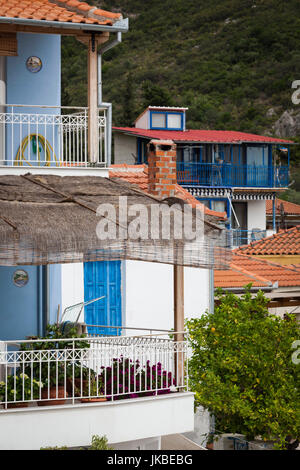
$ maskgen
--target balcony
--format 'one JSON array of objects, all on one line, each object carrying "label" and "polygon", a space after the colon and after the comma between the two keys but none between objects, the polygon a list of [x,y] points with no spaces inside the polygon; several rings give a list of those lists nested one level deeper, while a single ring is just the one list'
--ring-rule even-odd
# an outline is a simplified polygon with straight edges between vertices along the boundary
[{"label": "balcony", "polygon": [[191,162],[177,162],[177,180],[179,184],[190,186],[234,187],[272,188],[283,188],[288,186],[289,180],[289,166],[270,166],[262,165],[258,166],[250,165],[220,164]]},{"label": "balcony", "polygon": [[81,169],[79,168],[97,167],[102,168],[107,167],[110,156],[110,120],[106,108],[98,108],[98,120],[97,137],[98,145],[92,158],[89,158],[89,140],[88,121],[89,109],[82,107],[69,107],[14,105],[1,105],[0,110],[0,167],[14,167],[39,168],[51,167],[51,170],[66,168]]},{"label": "balcony", "polygon": [[107,435],[109,442],[114,443],[193,430],[193,394],[188,392],[188,376],[185,360],[187,356],[187,343],[182,334],[175,334],[175,340],[165,333],[139,336],[97,336],[93,327],[93,337],[87,333],[86,337],[68,339],[12,341],[0,342],[0,449],[38,448],[48,446],[80,446],[89,444],[92,434]]},{"label": "balcony", "polygon": [[230,229],[232,230],[228,230],[228,234],[229,240],[228,246],[231,246],[232,248],[236,248],[242,245],[246,245],[250,243],[261,239],[266,237],[267,236],[267,232],[266,230],[256,229],[249,230],[237,229]]}]

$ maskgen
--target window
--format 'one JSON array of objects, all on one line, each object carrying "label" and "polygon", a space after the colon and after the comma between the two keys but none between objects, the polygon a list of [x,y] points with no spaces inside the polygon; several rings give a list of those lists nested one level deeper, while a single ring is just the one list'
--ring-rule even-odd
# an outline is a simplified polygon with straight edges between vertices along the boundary
[{"label": "window", "polygon": [[211,203],[211,209],[218,212],[226,212],[226,201],[222,200],[212,200]]},{"label": "window", "polygon": [[165,128],[166,126],[166,117],[165,113],[152,113],[152,128]]},{"label": "window", "polygon": [[167,114],[167,128],[170,129],[181,129],[182,126],[181,121],[182,115],[180,114]]},{"label": "window", "polygon": [[184,116],[182,112],[170,112],[166,111],[162,112],[154,111],[150,111],[150,129],[154,129],[183,130]]}]

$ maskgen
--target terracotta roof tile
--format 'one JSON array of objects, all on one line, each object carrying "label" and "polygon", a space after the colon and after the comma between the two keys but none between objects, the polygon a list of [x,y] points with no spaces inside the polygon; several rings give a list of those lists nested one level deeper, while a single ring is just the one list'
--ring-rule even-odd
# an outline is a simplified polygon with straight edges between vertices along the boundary
[{"label": "terracotta roof tile", "polygon": [[242,288],[247,284],[252,283],[254,287],[263,287],[274,286],[278,281],[278,287],[300,287],[300,267],[284,266],[264,260],[259,259],[246,255],[237,253],[233,255],[230,266],[230,269],[226,271],[215,270],[215,287],[228,288],[234,288],[232,287]]},{"label": "terracotta roof tile", "polygon": [[[147,165],[135,165],[120,164],[116,165],[112,165],[112,166],[109,172],[109,178],[120,178],[131,183],[132,184],[136,184],[141,189],[146,192],[148,192],[148,169]],[[205,214],[219,218],[224,220],[227,217],[225,211],[223,213],[211,210],[199,201],[180,185],[176,184],[175,191],[175,196],[184,200],[190,204],[194,207],[198,207],[203,209]]]},{"label": "terracotta roof tile", "polygon": [[257,256],[270,255],[300,255],[300,227],[294,227],[287,230],[283,230],[277,233],[270,237],[267,237],[257,241],[252,242],[248,245],[242,246],[233,251],[236,253],[240,253]]},{"label": "terracotta roof tile", "polygon": [[[300,205],[287,201],[286,201],[276,198],[275,203],[276,211],[276,215],[280,215],[281,211],[281,206],[283,209],[285,214],[288,215],[300,215]],[[273,201],[267,199],[266,204],[266,214],[268,215],[272,215],[273,213]]]},{"label": "terracotta roof tile", "polygon": [[0,17],[32,19],[62,22],[83,23],[87,24],[112,25],[114,21],[121,19],[122,15],[118,13],[114,13],[96,8],[85,2],[81,2],[76,0],[63,1],[57,0],[39,0],[30,2],[25,0],[0,0]]},{"label": "terracotta roof tile", "polygon": [[232,143],[238,143],[242,142],[249,143],[253,142],[260,143],[258,142],[267,143],[294,143],[291,141],[241,132],[233,131],[207,130],[192,130],[180,131],[158,130],[160,131],[152,130],[146,130],[138,128],[120,127],[113,127],[113,130],[125,132],[134,135],[141,136],[152,139],[153,138],[162,140],[163,139],[171,139],[176,142],[180,141],[191,142],[209,142]]}]

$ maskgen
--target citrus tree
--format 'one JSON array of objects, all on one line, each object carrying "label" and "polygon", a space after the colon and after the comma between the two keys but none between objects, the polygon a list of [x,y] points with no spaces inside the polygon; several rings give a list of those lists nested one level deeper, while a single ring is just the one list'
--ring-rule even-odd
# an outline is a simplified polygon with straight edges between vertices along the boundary
[{"label": "citrus tree", "polygon": [[254,296],[250,292],[250,284],[241,297],[228,293],[218,292],[215,313],[206,313],[200,318],[187,321],[193,355],[189,362],[189,371],[191,388],[195,393],[196,405],[201,405],[215,415],[217,432],[242,433],[251,441],[258,436],[265,440],[275,440],[277,447],[284,447],[288,440],[300,437],[300,396],[299,391],[300,365],[293,361],[293,343],[300,338],[299,325],[293,315],[287,315],[285,319],[269,314],[267,307],[267,299],[261,291]]}]

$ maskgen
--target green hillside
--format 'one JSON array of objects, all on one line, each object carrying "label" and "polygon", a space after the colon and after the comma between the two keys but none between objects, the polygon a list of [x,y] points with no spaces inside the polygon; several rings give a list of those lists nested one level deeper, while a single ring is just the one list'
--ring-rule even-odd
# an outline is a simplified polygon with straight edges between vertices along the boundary
[{"label": "green hillside", "polygon": [[[300,106],[293,105],[291,101],[291,83],[300,78],[300,0],[163,0],[106,0],[92,2],[111,11],[121,11],[124,17],[129,17],[130,31],[123,35],[123,43],[105,54],[103,58],[103,99],[113,103],[113,125],[131,125],[135,117],[148,105],[177,105],[189,107],[187,127],[192,128],[209,128],[238,130],[259,133],[272,132],[272,126],[285,110],[300,110]],[[64,37],[62,49],[63,56],[62,75],[63,105],[86,105],[86,47],[73,39]],[[293,161],[300,161],[299,151],[293,151]]]},{"label": "green hillside", "polygon": [[[149,103],[157,105],[168,104],[189,106],[188,123],[190,128],[209,127],[257,132],[261,132],[270,127],[283,110],[293,107],[291,100],[291,82],[300,78],[300,4],[298,0],[215,0],[211,2],[204,0],[108,0],[98,3],[103,8],[120,11],[130,19],[130,31],[123,35],[123,43],[104,55],[103,80],[104,99],[113,103],[115,125],[127,124]],[[63,43],[63,104],[86,104],[86,49],[80,43],[64,38]],[[275,115],[268,119],[265,114],[270,107],[275,108]]]}]

